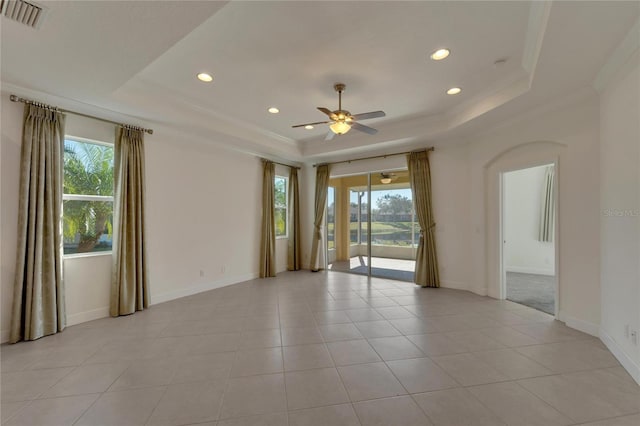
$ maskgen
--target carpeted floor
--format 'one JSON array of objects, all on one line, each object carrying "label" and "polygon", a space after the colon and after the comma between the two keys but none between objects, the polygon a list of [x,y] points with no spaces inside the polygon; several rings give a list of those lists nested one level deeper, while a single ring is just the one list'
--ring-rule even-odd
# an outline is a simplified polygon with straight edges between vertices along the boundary
[{"label": "carpeted floor", "polygon": [[537,275],[511,272],[507,272],[507,299],[514,302],[522,304],[547,313],[553,315],[555,314],[555,276]]}]

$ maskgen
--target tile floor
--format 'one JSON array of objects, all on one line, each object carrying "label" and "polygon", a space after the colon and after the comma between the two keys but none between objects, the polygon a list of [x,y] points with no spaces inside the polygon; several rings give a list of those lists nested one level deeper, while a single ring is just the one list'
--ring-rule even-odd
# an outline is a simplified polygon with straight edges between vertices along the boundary
[{"label": "tile floor", "polygon": [[519,425],[640,425],[640,389],[599,340],[564,326],[547,315],[516,304],[449,289],[421,289],[407,283],[332,272],[318,274],[305,271],[238,284],[159,305],[127,317],[103,319],[67,328],[64,332],[32,342],[2,347],[2,425],[178,425],[199,424],[211,426],[386,425]]}]

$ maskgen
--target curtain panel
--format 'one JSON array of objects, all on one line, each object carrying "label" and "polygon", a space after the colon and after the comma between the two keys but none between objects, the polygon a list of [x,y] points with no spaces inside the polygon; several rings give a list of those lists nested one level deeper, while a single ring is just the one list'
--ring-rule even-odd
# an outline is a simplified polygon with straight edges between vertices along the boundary
[{"label": "curtain panel", "polygon": [[275,232],[275,208],[274,193],[275,163],[268,161],[264,161],[263,166],[263,191],[262,204],[263,206],[262,217],[260,255],[260,278],[276,276]]},{"label": "curtain panel", "polygon": [[295,167],[290,168],[289,183],[289,229],[288,252],[288,270],[293,271],[301,270],[300,220],[299,201],[299,194],[298,171]]},{"label": "curtain panel", "polygon": [[115,183],[114,200],[113,268],[111,291],[110,312],[111,316],[127,315],[148,307],[150,298],[148,280],[145,223],[145,165],[143,131],[134,129],[118,127],[116,131],[116,137],[114,149],[114,179]]},{"label": "curtain panel", "polygon": [[314,208],[314,230],[312,240],[310,263],[310,269],[313,271],[318,271],[320,267],[319,264],[319,247],[321,246],[322,234],[322,228],[323,218],[326,207],[328,189],[329,173],[329,165],[317,165]]},{"label": "curtain panel", "polygon": [[555,166],[551,165],[546,167],[542,194],[542,198],[540,220],[539,233],[538,240],[542,242],[552,242],[553,238],[555,222],[555,198],[554,194],[555,180]]},{"label": "curtain panel", "polygon": [[439,287],[440,283],[435,240],[435,224],[433,212],[429,156],[428,151],[411,152],[407,157],[409,176],[417,219],[421,228],[419,242],[417,249],[415,272],[415,283],[424,287]]},{"label": "curtain panel", "polygon": [[34,340],[63,330],[66,324],[65,297],[62,269],[62,229],[63,155],[65,116],[59,112],[33,105],[27,104],[24,109],[24,114],[20,170],[18,240],[10,335],[10,342],[15,343],[21,340]]}]

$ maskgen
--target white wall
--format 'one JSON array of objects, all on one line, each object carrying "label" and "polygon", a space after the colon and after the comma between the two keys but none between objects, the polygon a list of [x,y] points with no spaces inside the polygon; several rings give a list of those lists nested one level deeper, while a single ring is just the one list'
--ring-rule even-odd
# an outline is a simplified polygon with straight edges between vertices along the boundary
[{"label": "white wall", "polygon": [[499,261],[499,177],[501,172],[545,164],[557,160],[558,200],[558,218],[556,226],[559,248],[557,268],[559,287],[559,317],[570,326],[597,336],[600,322],[599,233],[594,231],[599,227],[599,111],[597,98],[593,92],[585,92],[572,99],[564,99],[558,104],[546,105],[540,110],[532,111],[495,129],[469,141],[471,199],[470,204],[472,235],[470,243],[472,253],[471,274],[475,279],[470,286],[475,292],[500,298]]},{"label": "white wall", "polygon": [[538,240],[545,176],[546,166],[539,166],[510,172],[504,175],[503,199],[504,205],[503,229],[504,235],[504,259],[506,271],[554,276],[555,255],[553,242],[542,242]]},{"label": "white wall", "polygon": [[[149,269],[152,304],[158,302],[257,277],[259,248],[262,180],[261,162],[257,157],[220,148],[205,141],[191,140],[170,129],[157,127],[153,136],[146,135],[147,210]],[[2,258],[0,324],[2,341],[8,340],[15,268],[18,187],[23,104],[10,102],[8,94],[2,94],[1,176],[1,232]],[[73,324],[108,315],[109,289],[111,274],[111,255],[64,258],[64,270],[68,323]],[[114,140],[114,126],[97,121],[68,115],[66,134],[110,142]],[[278,270],[286,270],[286,238],[277,242]]]},{"label": "white wall", "polygon": [[600,106],[600,124],[601,210],[599,226],[602,243],[601,255],[602,315],[601,338],[640,384],[640,352],[637,339],[635,345],[629,335],[625,335],[625,324],[631,329],[640,332],[640,126],[640,61],[637,54],[601,93]]}]

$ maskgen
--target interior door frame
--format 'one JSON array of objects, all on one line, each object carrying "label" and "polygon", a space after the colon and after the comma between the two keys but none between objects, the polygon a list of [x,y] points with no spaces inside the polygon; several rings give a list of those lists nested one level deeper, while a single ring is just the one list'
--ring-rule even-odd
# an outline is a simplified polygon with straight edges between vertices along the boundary
[{"label": "interior door frame", "polygon": [[553,316],[557,319],[560,311],[560,258],[559,253],[560,249],[559,240],[560,233],[559,232],[560,225],[559,214],[560,207],[559,202],[559,164],[558,157],[545,161],[538,161],[525,164],[523,163],[516,166],[502,169],[498,171],[498,182],[499,204],[498,209],[499,215],[498,238],[498,248],[500,291],[499,295],[501,300],[506,300],[506,276],[505,253],[504,247],[505,241],[505,219],[506,215],[505,196],[505,183],[506,175],[511,172],[547,165],[554,165],[554,238],[553,242],[554,246],[554,265],[555,279],[554,312]]}]

